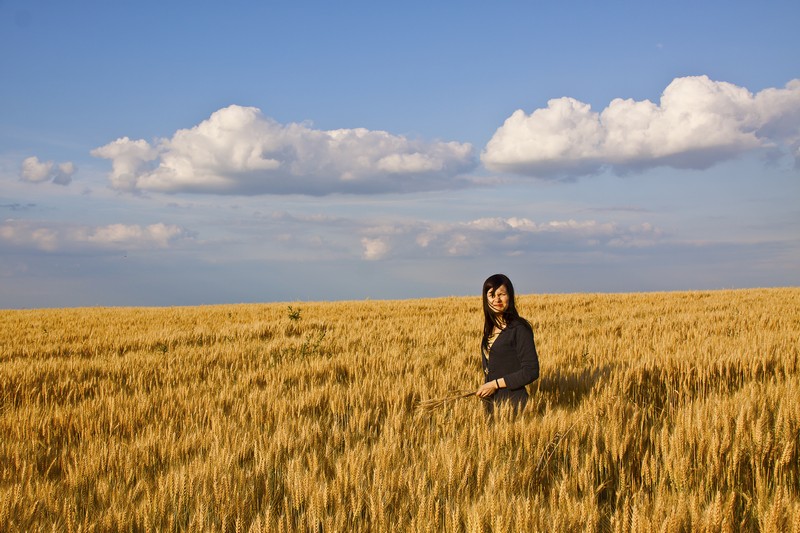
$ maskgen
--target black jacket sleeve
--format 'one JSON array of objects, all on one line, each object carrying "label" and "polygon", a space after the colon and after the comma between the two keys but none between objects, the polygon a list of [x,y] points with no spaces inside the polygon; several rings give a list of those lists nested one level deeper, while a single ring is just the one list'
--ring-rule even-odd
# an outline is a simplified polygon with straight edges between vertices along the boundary
[{"label": "black jacket sleeve", "polygon": [[519,361],[519,370],[506,375],[502,376],[508,389],[517,389],[521,388],[537,379],[539,375],[539,365],[532,328],[527,322],[520,320],[515,322],[513,330],[508,333],[513,333],[512,343],[515,349],[516,355]]}]

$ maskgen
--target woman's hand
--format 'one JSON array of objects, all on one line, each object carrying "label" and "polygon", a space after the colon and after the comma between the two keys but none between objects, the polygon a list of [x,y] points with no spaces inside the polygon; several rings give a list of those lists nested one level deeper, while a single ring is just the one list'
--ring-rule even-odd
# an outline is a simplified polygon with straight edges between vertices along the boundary
[{"label": "woman's hand", "polygon": [[477,397],[483,398],[487,398],[493,395],[498,389],[497,380],[493,380],[483,384],[475,393]]}]

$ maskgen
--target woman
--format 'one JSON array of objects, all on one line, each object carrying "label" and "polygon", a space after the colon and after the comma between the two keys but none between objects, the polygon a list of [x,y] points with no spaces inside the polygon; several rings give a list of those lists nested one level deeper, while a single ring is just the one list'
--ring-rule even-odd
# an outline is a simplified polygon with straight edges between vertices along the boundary
[{"label": "woman", "polygon": [[487,413],[493,413],[496,402],[509,402],[516,412],[525,406],[528,396],[525,386],[539,377],[539,366],[532,328],[528,322],[519,315],[515,306],[513,285],[508,277],[502,274],[495,274],[484,281],[482,298],[485,321],[481,346],[482,362],[485,378],[484,384],[476,391],[476,395],[486,401]]}]

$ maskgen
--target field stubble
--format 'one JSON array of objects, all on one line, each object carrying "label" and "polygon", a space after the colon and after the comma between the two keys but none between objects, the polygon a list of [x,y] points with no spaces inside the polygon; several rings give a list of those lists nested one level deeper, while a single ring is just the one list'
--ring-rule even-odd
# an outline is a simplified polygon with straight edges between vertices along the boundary
[{"label": "field stubble", "polygon": [[488,424],[478,399],[470,396],[422,411],[418,403],[479,386],[481,375],[478,345],[482,317],[479,298],[310,303],[243,305],[176,308],[118,308],[0,311],[0,529],[87,531],[122,530],[261,531],[620,531],[800,531],[800,378],[797,341],[800,330],[800,288],[640,294],[522,295],[517,305],[534,327],[542,372],[525,411],[515,418],[502,411]]}]

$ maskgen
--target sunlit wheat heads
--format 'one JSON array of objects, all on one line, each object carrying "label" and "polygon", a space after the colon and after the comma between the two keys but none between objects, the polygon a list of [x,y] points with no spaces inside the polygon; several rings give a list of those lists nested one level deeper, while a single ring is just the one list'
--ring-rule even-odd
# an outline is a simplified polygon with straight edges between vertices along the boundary
[{"label": "sunlit wheat heads", "polygon": [[193,307],[0,311],[0,531],[647,531],[800,531],[800,375],[798,368],[800,289],[783,289],[631,294],[520,295],[517,306],[534,328],[542,376],[528,388],[531,400],[518,416],[500,409],[490,421],[474,392],[482,381],[479,346],[482,317],[479,297],[392,301],[363,301]]}]

